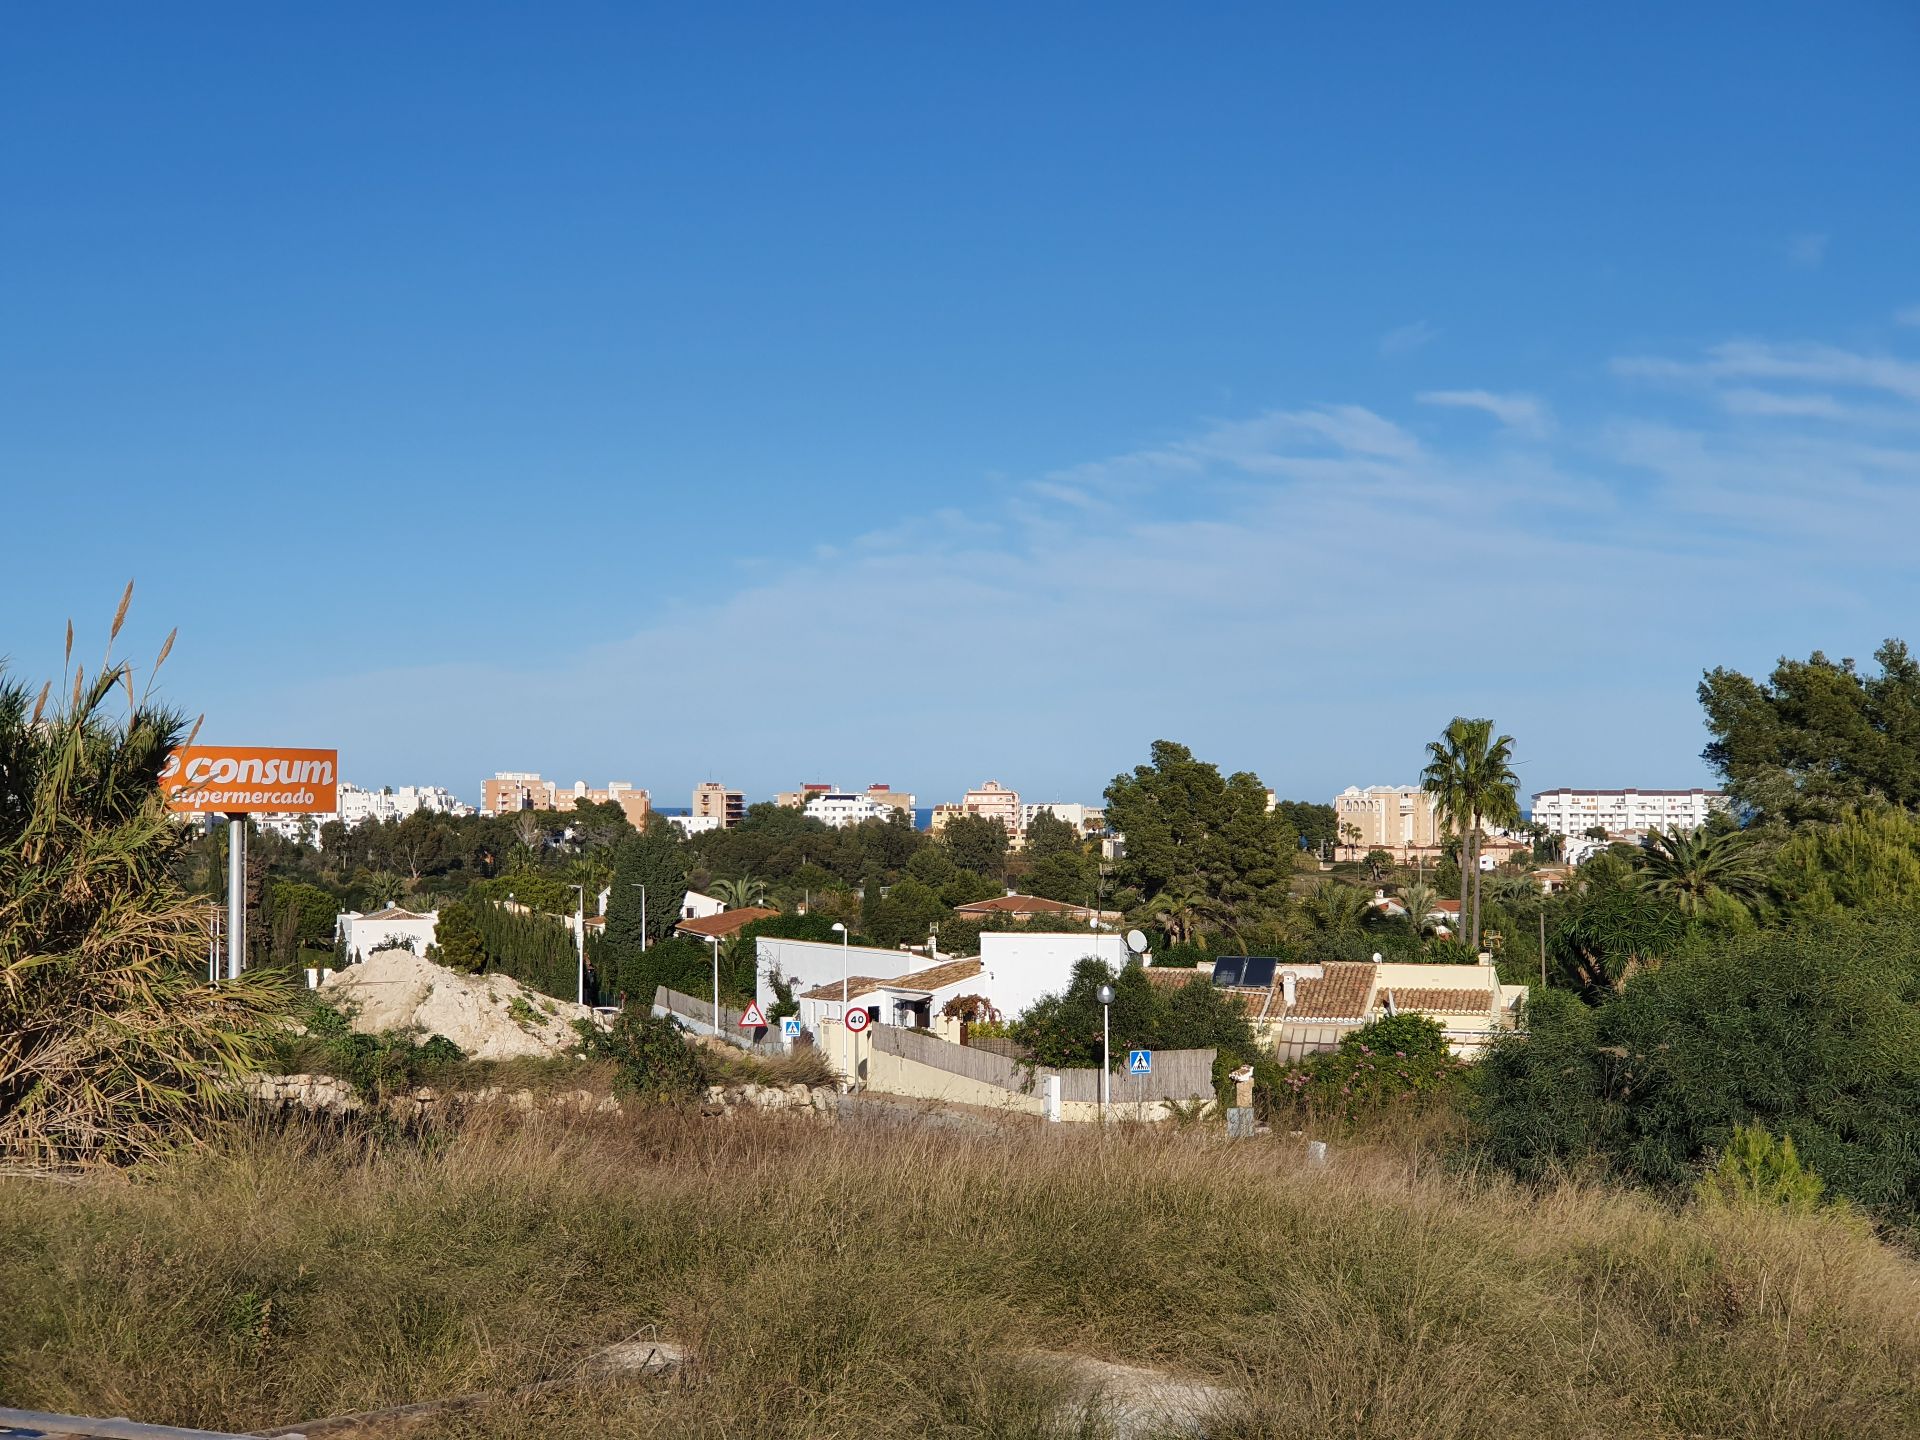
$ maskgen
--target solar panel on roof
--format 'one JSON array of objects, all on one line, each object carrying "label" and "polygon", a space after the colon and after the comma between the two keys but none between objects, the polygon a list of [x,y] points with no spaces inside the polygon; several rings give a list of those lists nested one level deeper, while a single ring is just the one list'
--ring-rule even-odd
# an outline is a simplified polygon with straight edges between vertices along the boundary
[{"label": "solar panel on roof", "polygon": [[1268,988],[1272,985],[1279,962],[1276,958],[1251,956],[1225,956],[1215,958],[1212,976],[1213,986],[1220,987]]}]

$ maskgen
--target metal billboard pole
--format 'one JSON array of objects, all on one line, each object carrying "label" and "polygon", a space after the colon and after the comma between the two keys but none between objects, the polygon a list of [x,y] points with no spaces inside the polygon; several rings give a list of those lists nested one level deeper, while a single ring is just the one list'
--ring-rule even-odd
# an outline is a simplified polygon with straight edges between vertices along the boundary
[{"label": "metal billboard pole", "polygon": [[246,817],[244,813],[229,813],[229,856],[227,938],[227,978],[236,979],[240,976],[244,957],[245,926],[244,884],[246,861]]}]

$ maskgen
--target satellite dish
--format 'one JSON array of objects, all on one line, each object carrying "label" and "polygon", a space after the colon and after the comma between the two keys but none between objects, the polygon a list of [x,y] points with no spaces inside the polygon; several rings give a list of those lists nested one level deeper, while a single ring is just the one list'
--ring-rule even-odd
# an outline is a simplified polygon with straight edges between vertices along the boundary
[{"label": "satellite dish", "polygon": [[1136,954],[1144,953],[1148,945],[1147,939],[1141,930],[1137,929],[1128,930],[1125,940],[1129,950]]}]

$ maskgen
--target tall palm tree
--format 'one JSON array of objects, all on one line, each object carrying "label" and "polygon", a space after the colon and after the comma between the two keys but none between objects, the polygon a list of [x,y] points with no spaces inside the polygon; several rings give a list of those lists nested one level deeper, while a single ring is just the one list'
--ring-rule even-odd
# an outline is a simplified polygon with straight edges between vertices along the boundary
[{"label": "tall palm tree", "polygon": [[1744,903],[1755,897],[1763,884],[1763,873],[1744,837],[1733,831],[1710,835],[1704,830],[1686,831],[1651,832],[1636,863],[1642,887],[1673,902],[1684,915],[1697,915],[1714,894],[1724,894]]},{"label": "tall palm tree", "polygon": [[1480,930],[1480,843],[1484,824],[1511,825],[1520,819],[1516,790],[1518,779],[1511,767],[1513,737],[1495,734],[1492,719],[1457,717],[1444,730],[1441,738],[1428,744],[1429,763],[1422,772],[1422,790],[1435,797],[1442,813],[1462,839],[1462,908],[1466,921],[1469,947],[1477,949]]}]

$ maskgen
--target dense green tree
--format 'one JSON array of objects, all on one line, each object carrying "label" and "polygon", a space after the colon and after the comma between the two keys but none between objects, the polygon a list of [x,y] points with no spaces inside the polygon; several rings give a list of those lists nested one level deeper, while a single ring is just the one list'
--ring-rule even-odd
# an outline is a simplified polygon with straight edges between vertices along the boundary
[{"label": "dense green tree", "polygon": [[1885,1218],[1909,1225],[1920,1219],[1920,1167],[1914,1164],[1914,1137],[1920,1134],[1920,926],[1911,919],[1847,917],[1827,925],[1695,943],[1588,1015],[1557,997],[1538,997],[1529,1007],[1527,1034],[1500,1041],[1481,1068],[1484,1122],[1494,1157],[1526,1173],[1540,1173],[1593,1155],[1635,1179],[1679,1189],[1747,1124],[1793,1139],[1800,1157],[1834,1191]]},{"label": "dense green tree", "polygon": [[1154,987],[1139,964],[1130,962],[1117,973],[1104,962],[1090,956],[1076,964],[1066,991],[1044,997],[1012,1023],[1012,1035],[1041,1063],[1058,1066],[1098,1066],[1101,1060],[1102,1008],[1096,995],[1101,984],[1111,983],[1116,993],[1111,1010],[1111,1054],[1123,1063],[1127,1049],[1217,1049],[1233,1064],[1253,1058],[1254,1041],[1244,1008],[1209,985],[1191,984],[1167,995]]},{"label": "dense green tree", "polygon": [[960,815],[948,820],[938,837],[956,866],[998,880],[1004,875],[1009,839],[1006,829],[999,821],[988,816]]},{"label": "dense green tree", "polygon": [[1463,870],[1471,877],[1471,897],[1463,875],[1461,901],[1469,948],[1479,946],[1481,874],[1479,859],[1484,825],[1506,826],[1519,823],[1520,815],[1516,790],[1518,779],[1511,767],[1513,739],[1508,735],[1495,735],[1492,719],[1457,717],[1447,726],[1440,739],[1427,744],[1428,762],[1422,774],[1422,790],[1436,798],[1449,823],[1464,840]]},{"label": "dense green tree", "polygon": [[340,905],[335,896],[320,887],[296,881],[275,881],[270,884],[268,905],[271,925],[277,931],[292,917],[292,942],[301,949],[332,950]]},{"label": "dense green tree", "polygon": [[862,930],[874,944],[887,947],[925,943],[930,930],[951,917],[951,911],[934,890],[909,875],[888,888],[884,895],[870,896],[862,906]]},{"label": "dense green tree", "polygon": [[1902,642],[1890,638],[1875,653],[1878,673],[1861,671],[1850,658],[1836,663],[1817,650],[1805,661],[1781,659],[1765,683],[1724,667],[1708,672],[1697,690],[1713,738],[1702,755],[1725,780],[1729,794],[1759,822],[1793,825],[1809,820],[1835,820],[1863,802],[1877,798],[1908,807],[1920,805],[1920,667]]},{"label": "dense green tree", "polygon": [[1281,800],[1276,803],[1276,812],[1295,832],[1301,845],[1317,853],[1323,845],[1330,847],[1339,842],[1336,811],[1332,805],[1313,802]]},{"label": "dense green tree", "polygon": [[678,920],[687,880],[690,855],[671,827],[650,825],[645,832],[630,836],[617,847],[604,931],[598,947],[603,966],[630,998],[640,998],[642,988],[650,1004],[651,989],[643,986],[643,953],[668,938]]},{"label": "dense green tree", "polygon": [[1081,855],[1083,848],[1082,838],[1076,828],[1055,816],[1051,810],[1041,810],[1027,827],[1021,853],[1024,858],[1036,861],[1055,854]]},{"label": "dense green tree", "polygon": [[1092,858],[1077,850],[1057,851],[1043,856],[1029,865],[1020,879],[1020,888],[1026,893],[1068,903],[1092,906],[1097,888],[1097,873]]},{"label": "dense green tree", "polygon": [[1789,922],[1825,921],[1851,910],[1881,909],[1920,912],[1920,822],[1911,812],[1882,807],[1849,814],[1836,824],[1803,824],[1775,854],[1769,888],[1773,911]]},{"label": "dense green tree", "polygon": [[473,904],[465,902],[454,902],[440,907],[435,928],[435,958],[439,963],[460,971],[475,973],[485,970],[488,958]]},{"label": "dense green tree", "polygon": [[1137,894],[1143,914],[1153,914],[1156,901],[1164,901],[1158,914],[1172,939],[1190,938],[1198,926],[1226,922],[1244,925],[1272,917],[1283,910],[1297,841],[1290,824],[1277,812],[1267,810],[1265,786],[1249,771],[1222,777],[1216,766],[1196,759],[1187,747],[1163,739],[1152,744],[1151,763],[1116,777],[1106,790],[1108,822],[1126,838],[1125,858],[1117,866],[1117,879]]}]

